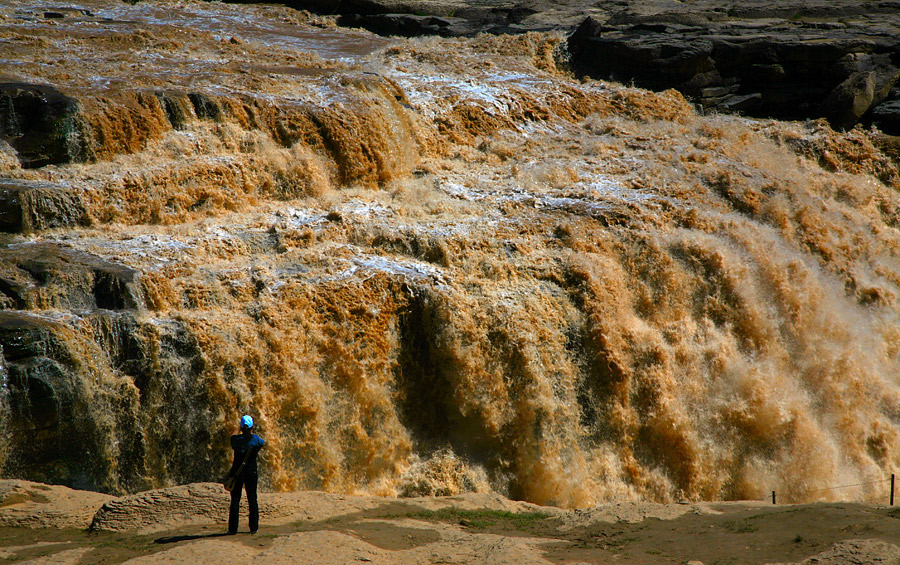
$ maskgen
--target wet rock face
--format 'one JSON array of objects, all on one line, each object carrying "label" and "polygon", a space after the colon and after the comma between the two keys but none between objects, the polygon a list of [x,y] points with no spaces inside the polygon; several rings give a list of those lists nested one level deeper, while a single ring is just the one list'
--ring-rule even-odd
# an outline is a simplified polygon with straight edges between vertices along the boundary
[{"label": "wet rock face", "polygon": [[3,348],[0,364],[4,378],[4,390],[10,409],[5,427],[10,436],[7,458],[3,463],[4,474],[14,475],[27,471],[44,480],[87,486],[97,485],[98,478],[108,473],[109,462],[101,454],[105,448],[103,434],[97,433],[97,420],[94,414],[96,397],[80,376],[75,352],[66,342],[64,325],[33,313],[0,311],[0,338]]},{"label": "wet rock face", "polygon": [[141,305],[137,271],[66,247],[48,243],[37,243],[3,247],[0,251],[0,301],[6,308],[25,309],[59,308],[64,309],[105,309],[112,310],[135,309]]},{"label": "wet rock face", "polygon": [[0,138],[14,148],[22,168],[38,168],[48,165],[89,162],[125,152],[135,152],[145,147],[146,143],[171,127],[169,120],[178,120],[177,109],[166,106],[164,97],[142,92],[122,91],[77,100],[53,86],[15,82],[0,84]]},{"label": "wet rock face", "polygon": [[[115,376],[110,369],[128,372],[140,367],[146,356],[134,335],[138,329],[132,313],[140,304],[136,271],[63,246],[43,243],[4,246],[0,252],[0,402],[6,411],[3,429],[10,441],[0,461],[0,468],[5,475],[32,474],[47,482],[59,482],[112,491],[121,489],[123,484],[134,484],[141,466],[142,449],[133,419],[139,407],[133,382]],[[134,468],[123,475],[113,471],[116,459]],[[87,329],[97,340],[85,340],[81,335]],[[110,358],[106,363],[97,363],[102,358]],[[97,414],[110,409],[109,415]]]},{"label": "wet rock face", "polygon": [[90,221],[85,205],[79,193],[65,186],[48,183],[0,178],[0,232],[11,233],[27,233],[52,228],[82,226],[88,225]]},{"label": "wet rock face", "polygon": [[887,131],[895,133],[900,132],[900,92],[896,88],[894,93],[889,101],[884,102],[873,109],[871,116],[874,124],[881,128],[883,131]]},{"label": "wet rock face", "polygon": [[[752,116],[785,119],[827,118],[835,128],[845,129],[874,114],[882,103],[892,104],[891,89],[900,75],[900,39],[890,33],[857,25],[786,20],[774,18],[713,21],[704,17],[667,14],[645,18],[613,18],[605,23],[589,17],[567,41],[574,66],[582,73],[598,78],[627,82],[652,89],[676,88],[704,108],[730,111],[737,110]],[[881,118],[884,124],[893,124],[891,118]],[[897,18],[897,14],[886,14],[885,19]]]},{"label": "wet rock face", "polygon": [[[168,464],[188,473],[174,480],[194,481],[216,475],[218,461],[196,458],[193,446],[209,444],[209,432],[196,424],[197,415],[210,410],[202,385],[190,376],[197,370],[197,350],[192,337],[178,324],[158,326],[139,323],[132,312],[97,311],[78,316],[25,311],[0,311],[0,404],[4,411],[3,430],[7,440],[0,462],[0,472],[6,477],[31,476],[42,482],[59,483],[106,492],[120,492],[150,488],[147,475],[160,472]],[[169,414],[164,421],[146,419],[146,410]],[[166,409],[157,408],[164,396]]]},{"label": "wet rock face", "polygon": [[[63,246],[43,243],[4,246],[0,252],[0,402],[7,411],[3,427],[11,441],[0,460],[0,467],[5,475],[33,474],[42,480],[117,491],[122,483],[133,483],[141,458],[135,425],[129,421],[138,407],[133,385],[127,380],[113,377],[96,360],[110,356],[109,366],[131,368],[145,357],[132,333],[137,330],[132,311],[140,305],[136,271]],[[134,465],[134,471],[113,477],[111,462],[118,458]],[[113,419],[96,413],[109,408],[111,402],[124,409],[111,412]],[[110,436],[118,436],[113,460],[108,452]],[[98,339],[92,342],[78,335],[86,329]],[[74,312],[60,315],[60,311]]]},{"label": "wet rock face", "polygon": [[[191,446],[209,444],[209,431],[195,421],[210,412],[210,400],[204,383],[194,377],[203,364],[194,336],[178,321],[159,322],[142,320],[143,302],[138,271],[61,244],[18,242],[0,248],[0,409],[4,415],[0,427],[7,441],[0,455],[0,473],[9,477],[31,476],[43,482],[60,483],[107,492],[139,491],[152,485],[150,477],[172,465],[180,481],[192,481],[218,474],[216,459],[196,461]],[[167,414],[165,423],[146,416],[150,413]]]},{"label": "wet rock face", "polygon": [[51,86],[22,83],[0,83],[0,138],[8,142],[17,152],[23,167],[30,168],[72,161],[78,150],[78,124],[76,118],[78,107],[77,102]]}]

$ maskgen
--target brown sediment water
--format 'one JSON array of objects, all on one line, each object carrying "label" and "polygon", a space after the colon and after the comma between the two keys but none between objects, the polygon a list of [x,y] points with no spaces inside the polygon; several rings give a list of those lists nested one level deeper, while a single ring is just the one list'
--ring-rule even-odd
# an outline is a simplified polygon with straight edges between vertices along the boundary
[{"label": "brown sediment water", "polygon": [[[381,40],[288,9],[188,2],[80,3],[51,18],[52,5],[22,0],[0,8],[3,75],[20,87],[3,89],[6,107],[23,108],[40,98],[59,118],[51,124],[6,121],[0,171],[16,181],[3,213],[40,218],[5,240],[0,259],[0,341],[3,347],[0,458],[2,475],[116,492],[213,479],[228,467],[228,438],[242,413],[251,413],[269,444],[262,466],[264,488],[418,495],[493,489],[532,502],[576,508],[607,500],[752,499],[776,490],[788,501],[872,498],[900,459],[900,233],[898,229],[900,174],[873,131],[832,132],[824,123],[788,123],[696,114],[677,92],[653,93],[612,83],[576,81],[560,63],[559,36],[534,34],[463,39]],[[40,136],[60,142],[54,150],[27,142]]]}]

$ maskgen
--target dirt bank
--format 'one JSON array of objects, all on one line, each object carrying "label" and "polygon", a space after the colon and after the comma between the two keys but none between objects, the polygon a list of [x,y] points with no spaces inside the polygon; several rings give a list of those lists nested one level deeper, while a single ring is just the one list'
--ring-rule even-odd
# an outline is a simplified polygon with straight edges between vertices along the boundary
[{"label": "dirt bank", "polygon": [[679,504],[625,503],[568,511],[509,500],[495,494],[470,494],[452,497],[389,498],[345,496],[319,492],[265,493],[261,495],[262,528],[255,536],[243,531],[236,536],[224,536],[227,493],[216,484],[200,483],[141,493],[120,498],[24,481],[0,481],[0,559],[38,563],[157,563],[161,562],[278,563],[364,562],[369,563],[643,563],[896,563],[900,556],[900,511],[889,507],[847,503],[825,503],[775,506],[761,502]]}]

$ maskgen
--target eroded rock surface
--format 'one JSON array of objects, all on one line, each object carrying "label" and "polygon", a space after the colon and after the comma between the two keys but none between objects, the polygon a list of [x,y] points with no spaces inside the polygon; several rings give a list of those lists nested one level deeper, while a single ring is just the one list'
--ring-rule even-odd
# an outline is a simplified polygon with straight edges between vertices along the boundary
[{"label": "eroded rock surface", "polygon": [[81,153],[79,124],[76,118],[78,107],[76,100],[60,92],[52,86],[47,85],[9,82],[0,82],[0,138],[11,144],[16,150],[24,167],[37,167],[76,160]]},{"label": "eroded rock surface", "polygon": [[600,3],[581,0],[545,2],[539,0],[475,2],[467,1],[444,2],[385,0],[360,1],[356,0],[292,0],[292,6],[340,16],[340,25],[365,28],[381,35],[414,36],[472,36],[478,33],[519,33],[548,30],[572,35],[568,44],[574,67],[581,73],[659,90],[674,87],[705,109],[784,119],[827,118],[835,128],[846,129],[862,121],[894,134],[900,133],[900,118],[894,106],[900,95],[890,92],[900,73],[900,6],[895,2],[830,1],[773,3],[762,1],[730,3],[707,0],[687,4],[665,0],[644,0]]},{"label": "eroded rock surface", "polygon": [[587,18],[567,42],[575,69],[594,77],[634,83],[652,89],[676,88],[705,109],[737,111],[753,116],[786,119],[827,118],[835,128],[848,129],[864,118],[898,134],[893,128],[891,90],[900,75],[900,44],[896,27],[900,22],[900,8],[885,6],[880,14],[854,14],[837,21],[824,17],[745,17],[717,14],[674,12],[650,16],[621,16],[603,20]]},{"label": "eroded rock surface", "polygon": [[0,526],[11,527],[44,528],[85,528],[89,526],[97,510],[113,497],[99,493],[74,490],[67,487],[44,484],[21,480],[0,480]]},{"label": "eroded rock surface", "polygon": [[82,225],[88,225],[90,221],[86,207],[79,192],[68,187],[44,182],[36,182],[18,179],[0,179],[0,232],[13,233],[24,233],[58,227],[66,227]]}]

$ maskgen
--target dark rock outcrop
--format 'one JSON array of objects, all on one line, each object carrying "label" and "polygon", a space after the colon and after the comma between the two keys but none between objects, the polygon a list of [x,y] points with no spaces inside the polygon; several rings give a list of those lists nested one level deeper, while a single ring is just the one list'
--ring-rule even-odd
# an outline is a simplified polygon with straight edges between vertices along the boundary
[{"label": "dark rock outcrop", "polygon": [[74,161],[79,150],[79,124],[77,119],[78,105],[74,99],[60,92],[52,86],[9,82],[0,84],[0,138],[8,142],[17,152],[23,167],[31,168]]},{"label": "dark rock outcrop", "polygon": [[181,126],[186,118],[170,103],[176,98],[140,91],[120,91],[102,96],[75,97],[53,86],[20,82],[0,82],[0,139],[6,142],[14,149],[22,168],[37,168],[49,165],[90,162],[117,154],[137,152],[144,148],[149,140],[157,138],[174,125]]},{"label": "dark rock outcrop", "polygon": [[[3,431],[7,436],[6,451],[0,459],[0,472],[6,477],[31,476],[43,482],[68,484],[75,487],[117,493],[150,488],[154,483],[148,479],[148,469],[166,474],[167,461],[174,464],[178,482],[190,482],[214,475],[223,463],[198,457],[188,446],[208,445],[209,433],[193,422],[209,403],[203,383],[194,378],[198,353],[192,337],[180,323],[158,324],[138,322],[133,312],[96,311],[83,316],[19,310],[0,312],[0,408],[4,409]],[[164,401],[171,409],[171,429],[149,419],[141,412]]]},{"label": "dark rock outcrop", "polygon": [[78,192],[67,187],[55,184],[13,179],[0,179],[0,232],[13,233],[25,233],[58,227],[88,225],[90,221],[85,204]]},{"label": "dark rock outcrop", "polygon": [[[529,31],[546,31],[556,29],[569,29],[566,24],[552,18],[540,18],[525,22],[527,18],[540,12],[542,8],[555,7],[552,3],[543,5],[539,2],[500,0],[484,0],[477,2],[462,0],[439,1],[431,0],[286,0],[281,3],[294,8],[312,11],[321,14],[339,14],[338,23],[343,26],[363,28],[382,35],[410,37],[424,35],[437,35],[446,37],[471,36],[481,33],[521,33]],[[584,13],[586,7],[566,6],[570,11]],[[241,2],[245,0],[231,0]]]},{"label": "dark rock outcrop", "polygon": [[377,34],[409,37],[425,35],[435,35],[447,37],[475,35],[479,33],[520,33],[526,31],[552,29],[551,26],[532,25],[521,26],[522,20],[536,11],[522,4],[510,2],[458,3],[447,3],[443,5],[431,3],[403,4],[388,1],[363,3],[353,2],[342,3],[337,7],[342,15],[337,22],[341,25],[364,28]]},{"label": "dark rock outcrop", "polygon": [[13,244],[0,248],[0,309],[38,309],[42,308],[92,310],[98,309],[115,310],[137,310],[142,304],[138,272],[132,269],[89,254],[51,243]]},{"label": "dark rock outcrop", "polygon": [[882,131],[894,133],[896,135],[900,135],[900,90],[894,89],[888,99],[874,108],[871,113],[871,117],[873,124],[879,127]]},{"label": "dark rock outcrop", "polygon": [[[124,381],[102,382],[99,374],[86,381],[80,374],[92,368],[79,359],[79,344],[71,341],[73,333],[63,319],[54,319],[50,316],[20,311],[0,312],[0,370],[10,411],[3,426],[12,439],[8,456],[2,464],[4,475],[18,475],[21,468],[46,482],[64,482],[82,487],[95,487],[99,484],[106,490],[116,490],[113,484],[102,484],[115,462],[110,456],[105,435],[111,433],[118,436],[118,456],[124,456],[136,446],[133,427],[119,428],[112,412],[99,417],[97,411],[116,400],[135,395],[121,395],[117,389],[129,384]],[[130,407],[119,414],[132,412],[136,405],[132,401]]]},{"label": "dark rock outcrop", "polygon": [[613,18],[606,22],[588,17],[568,40],[573,65],[579,72],[593,77],[633,83],[639,86],[656,90],[676,88],[703,108],[743,112],[752,116],[788,119],[827,118],[836,128],[849,128],[869,114],[890,96],[891,90],[900,75],[900,37],[854,26],[774,19],[749,20],[714,20],[696,16],[688,19],[682,14],[657,16],[650,18]]},{"label": "dark rock outcrop", "polygon": [[473,33],[477,28],[464,18],[428,16],[409,14],[349,14],[340,18],[340,24],[349,27],[356,27],[363,28],[381,35],[412,37],[424,35],[453,36],[459,36]]}]

